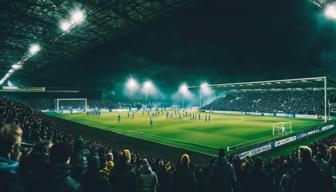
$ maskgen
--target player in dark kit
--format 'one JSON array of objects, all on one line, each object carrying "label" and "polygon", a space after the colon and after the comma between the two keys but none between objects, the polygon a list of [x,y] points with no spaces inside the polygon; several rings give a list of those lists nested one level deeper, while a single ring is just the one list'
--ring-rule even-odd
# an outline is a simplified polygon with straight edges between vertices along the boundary
[{"label": "player in dark kit", "polygon": [[150,128],[153,128],[153,121],[151,117],[150,120]]},{"label": "player in dark kit", "polygon": [[118,113],[118,127],[120,127],[120,122],[121,118],[120,113]]}]

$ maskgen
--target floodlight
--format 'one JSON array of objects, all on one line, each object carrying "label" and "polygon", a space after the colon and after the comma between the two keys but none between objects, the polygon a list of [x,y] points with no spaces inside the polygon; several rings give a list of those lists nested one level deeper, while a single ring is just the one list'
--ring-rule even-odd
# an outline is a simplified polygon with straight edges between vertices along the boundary
[{"label": "floodlight", "polygon": [[126,87],[127,91],[132,92],[133,92],[139,89],[139,85],[137,81],[133,78],[129,78],[126,83]]},{"label": "floodlight", "polygon": [[183,93],[181,94],[186,95],[188,92],[188,88],[187,84],[183,83],[180,87],[179,89],[180,93]]},{"label": "floodlight", "polygon": [[325,7],[324,12],[325,16],[330,19],[336,20],[336,3],[332,3]]},{"label": "floodlight", "polygon": [[65,32],[69,31],[71,27],[71,23],[69,21],[63,20],[60,22],[60,28]]},{"label": "floodlight", "polygon": [[144,82],[142,86],[142,92],[145,94],[146,98],[146,103],[147,105],[148,96],[150,95],[154,95],[156,91],[156,89],[154,85],[151,81],[148,80]]},{"label": "floodlight", "polygon": [[204,82],[204,84],[203,82],[200,86],[200,90],[202,94],[206,96],[210,95],[212,91],[210,87],[209,88],[209,84]]},{"label": "floodlight", "polygon": [[200,85],[201,89],[205,89],[209,87],[208,83],[204,83],[206,82],[203,83]]},{"label": "floodlight", "polygon": [[78,24],[84,21],[85,17],[84,11],[77,9],[73,11],[70,14],[71,18],[70,19],[70,23],[73,24]]},{"label": "floodlight", "polygon": [[70,18],[67,20],[62,20],[59,25],[61,29],[65,32],[67,32],[76,25],[81,23],[83,22],[85,18],[85,14],[83,10],[77,9],[76,9],[70,12]]},{"label": "floodlight", "polygon": [[144,82],[143,87],[144,91],[148,93],[148,92],[153,90],[154,86],[152,82],[148,80],[149,81]]},{"label": "floodlight", "polygon": [[30,55],[34,55],[40,51],[41,49],[40,45],[36,44],[32,44],[29,49],[29,51]]},{"label": "floodlight", "polygon": [[22,65],[14,64],[12,65],[12,69],[17,70],[22,68]]}]

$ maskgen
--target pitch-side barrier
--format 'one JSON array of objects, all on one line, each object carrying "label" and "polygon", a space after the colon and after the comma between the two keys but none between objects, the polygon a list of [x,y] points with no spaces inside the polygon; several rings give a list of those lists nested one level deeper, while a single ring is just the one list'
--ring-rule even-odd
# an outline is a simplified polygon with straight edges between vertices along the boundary
[{"label": "pitch-side barrier", "polygon": [[287,136],[288,137],[283,137],[270,141],[261,143],[257,145],[243,149],[233,148],[228,147],[229,151],[239,155],[240,158],[244,158],[247,156],[252,156],[268,151],[272,150],[286,144],[294,142],[300,140],[302,140],[310,136],[327,131],[327,130],[334,129],[336,126],[335,127],[335,122],[330,122],[319,126],[301,131],[298,132],[293,135]]}]

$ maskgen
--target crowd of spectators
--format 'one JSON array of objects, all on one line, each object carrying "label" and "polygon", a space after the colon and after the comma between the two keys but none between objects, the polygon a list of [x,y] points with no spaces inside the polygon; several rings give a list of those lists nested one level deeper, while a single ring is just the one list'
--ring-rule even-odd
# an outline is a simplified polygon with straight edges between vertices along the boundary
[{"label": "crowd of spectators", "polygon": [[249,191],[254,192],[313,192],[321,191],[330,192],[335,191],[333,178],[336,168],[336,135],[307,146],[303,146],[284,157],[276,157],[267,160],[259,157],[247,157],[241,160],[237,155],[227,154],[223,149],[219,149],[218,155],[199,165],[192,163],[192,158],[187,154],[181,154],[181,158],[175,163],[159,158],[149,159],[141,155],[133,153],[129,149],[117,150],[111,146],[100,144],[95,141],[71,135],[55,124],[53,120],[36,110],[25,105],[13,102],[4,98],[0,98],[0,117],[1,121],[0,130],[0,191],[43,191],[60,192],[97,191],[102,192],[106,191],[127,192],[154,192],[158,191],[167,192],[245,192]]},{"label": "crowd of spectators", "polygon": [[278,112],[289,113],[304,114],[319,115],[323,114],[324,110],[324,91],[255,91],[253,92],[232,92],[218,98],[211,103],[204,107],[204,109],[211,110],[233,111],[250,112],[256,112],[269,113]]},{"label": "crowd of spectators", "polygon": [[[96,108],[97,109],[105,109],[109,110],[118,109],[126,109],[135,108],[139,109],[145,106],[150,107],[150,108],[155,107],[165,108],[169,106],[169,103],[165,102],[149,102],[146,104],[145,102],[137,101],[132,102],[128,101],[118,102],[113,100],[107,99],[88,99],[87,102],[88,107],[92,109]],[[29,105],[29,107],[36,109],[45,110],[55,110],[56,108],[56,100],[54,99],[49,98],[30,99],[16,98],[12,98],[12,100]],[[83,100],[62,100],[60,101],[59,102],[59,108],[60,110],[83,109],[85,101]]]},{"label": "crowd of spectators", "polygon": [[[107,100],[89,100],[87,101],[87,105],[91,108],[99,108],[112,109],[125,108],[134,107],[138,104],[130,102],[118,102],[106,99]],[[25,103],[26,104],[35,109],[46,110],[46,109],[53,110],[55,109],[56,105],[56,100],[54,99],[49,98],[49,99],[45,98],[41,98],[39,99],[15,99],[19,102]],[[83,108],[84,106],[84,100],[79,100],[75,101],[71,100],[62,100],[60,101],[59,102],[59,107],[68,110],[69,108],[70,107],[74,109]]]}]

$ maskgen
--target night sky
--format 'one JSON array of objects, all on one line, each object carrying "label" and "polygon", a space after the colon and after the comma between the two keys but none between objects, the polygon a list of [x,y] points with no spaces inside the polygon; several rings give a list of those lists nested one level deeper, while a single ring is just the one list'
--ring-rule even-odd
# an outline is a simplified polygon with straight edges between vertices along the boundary
[{"label": "night sky", "polygon": [[34,86],[45,82],[45,86],[55,86],[93,90],[103,90],[105,94],[116,92],[119,95],[123,83],[130,75],[142,81],[150,78],[164,93],[173,93],[183,81],[191,85],[197,85],[201,82],[218,83],[306,77],[324,75],[336,77],[336,22],[326,19],[321,12],[313,7],[308,1],[300,0],[233,0],[229,1],[219,0],[212,0],[161,18],[142,27],[138,30],[84,52],[71,60],[56,64],[50,69],[35,75],[37,76]]}]

